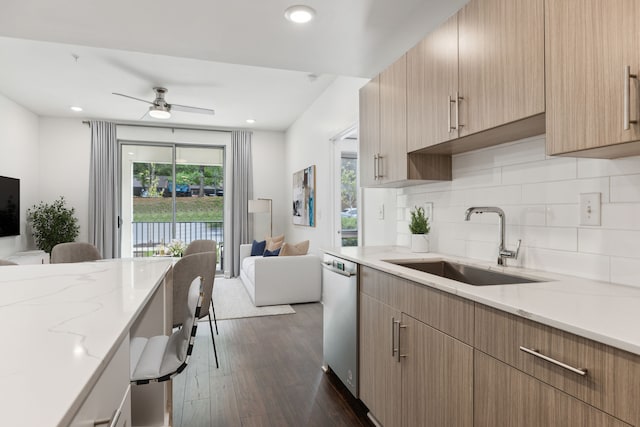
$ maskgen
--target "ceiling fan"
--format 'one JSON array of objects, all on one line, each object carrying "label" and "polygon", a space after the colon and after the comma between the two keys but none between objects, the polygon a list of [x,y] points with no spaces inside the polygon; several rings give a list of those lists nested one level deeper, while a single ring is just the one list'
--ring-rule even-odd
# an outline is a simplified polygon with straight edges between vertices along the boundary
[{"label": "ceiling fan", "polygon": [[162,119],[169,119],[171,116],[171,110],[195,113],[214,115],[216,111],[210,109],[167,103],[165,99],[165,95],[168,90],[162,87],[155,87],[152,89],[156,92],[156,97],[154,101],[149,101],[123,94],[117,93],[112,93],[116,95],[151,104],[147,113],[153,118]]}]

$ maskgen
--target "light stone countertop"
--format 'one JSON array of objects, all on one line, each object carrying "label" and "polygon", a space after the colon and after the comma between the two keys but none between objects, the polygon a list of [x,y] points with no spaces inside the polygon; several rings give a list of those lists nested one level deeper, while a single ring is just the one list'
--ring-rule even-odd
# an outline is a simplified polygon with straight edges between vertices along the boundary
[{"label": "light stone countertop", "polygon": [[16,427],[23,426],[56,426],[68,424],[117,348],[117,344],[126,336],[132,324],[155,291],[172,264],[172,260],[164,258],[144,259],[139,258],[82,263],[6,266],[0,267],[0,340],[2,347],[0,354],[0,401],[1,425]]},{"label": "light stone countertop", "polygon": [[[502,267],[486,262],[432,253],[411,253],[407,247],[381,246],[377,247],[352,247],[324,249],[324,252],[465,298],[547,325],[555,327],[635,354],[640,355],[640,287],[627,286],[517,267]],[[448,260],[478,267],[548,281],[536,283],[482,286],[473,286],[390,263],[383,260]]]}]

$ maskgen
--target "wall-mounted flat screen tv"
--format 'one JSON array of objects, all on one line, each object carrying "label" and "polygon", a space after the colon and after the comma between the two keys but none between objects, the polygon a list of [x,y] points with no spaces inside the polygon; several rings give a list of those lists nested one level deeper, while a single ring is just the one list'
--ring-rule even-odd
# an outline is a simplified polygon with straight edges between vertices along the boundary
[{"label": "wall-mounted flat screen tv", "polygon": [[15,236],[20,234],[20,180],[18,179],[0,176],[0,237],[11,236]]}]

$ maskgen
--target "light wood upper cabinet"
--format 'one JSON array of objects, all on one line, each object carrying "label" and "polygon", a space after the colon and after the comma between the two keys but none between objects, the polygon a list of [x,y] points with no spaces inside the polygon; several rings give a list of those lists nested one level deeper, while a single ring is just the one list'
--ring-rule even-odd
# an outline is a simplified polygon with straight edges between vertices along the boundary
[{"label": "light wood upper cabinet", "polygon": [[401,404],[401,365],[397,362],[393,352],[395,342],[394,325],[393,320],[400,322],[400,312],[384,304],[365,294],[360,294],[360,366],[360,398],[380,422],[386,427],[400,426],[401,420],[400,414]]},{"label": "light wood upper cabinet", "polygon": [[[460,136],[469,135],[545,112],[544,47],[544,0],[471,0],[458,14],[459,36],[459,92],[463,99],[460,105],[461,125]],[[575,0],[576,8],[580,8],[581,0]],[[574,78],[580,78],[577,72]]]},{"label": "light wood upper cabinet", "polygon": [[380,74],[380,157],[378,173],[383,184],[395,181],[407,179],[407,104],[406,55],[403,56]]},{"label": "light wood upper cabinet", "polygon": [[640,140],[640,124],[630,124],[629,129],[624,130],[624,113],[626,109],[630,114],[630,120],[640,120],[638,79],[629,79],[629,103],[625,104],[625,69],[628,65],[632,74],[640,73],[640,23],[640,4],[634,0],[546,0],[546,83],[547,108],[546,121],[548,154],[570,154],[575,156],[611,158],[640,154],[640,144],[624,144]]},{"label": "light wood upper cabinet", "polygon": [[455,109],[451,101],[455,101],[455,97],[458,90],[458,30],[457,15],[455,15],[431,33],[407,53],[407,148],[410,152],[444,142],[458,137],[458,132],[450,128],[455,125]]},{"label": "light wood upper cabinet", "polygon": [[379,85],[379,79],[377,76],[359,90],[359,150],[360,186],[367,187],[377,184],[377,156],[380,150],[380,108]]}]

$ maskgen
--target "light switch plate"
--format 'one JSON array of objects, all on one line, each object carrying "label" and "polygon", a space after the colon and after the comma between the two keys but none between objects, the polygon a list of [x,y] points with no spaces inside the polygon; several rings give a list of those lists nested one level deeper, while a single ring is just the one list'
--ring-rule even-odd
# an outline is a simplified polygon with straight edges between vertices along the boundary
[{"label": "light switch plate", "polygon": [[384,204],[380,204],[378,207],[377,212],[377,219],[382,220],[384,219]]},{"label": "light switch plate", "polygon": [[587,226],[601,226],[601,193],[584,193],[580,195],[580,225]]}]

